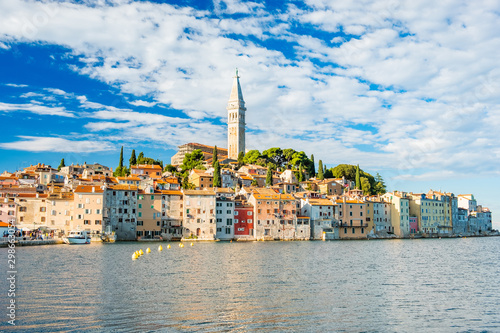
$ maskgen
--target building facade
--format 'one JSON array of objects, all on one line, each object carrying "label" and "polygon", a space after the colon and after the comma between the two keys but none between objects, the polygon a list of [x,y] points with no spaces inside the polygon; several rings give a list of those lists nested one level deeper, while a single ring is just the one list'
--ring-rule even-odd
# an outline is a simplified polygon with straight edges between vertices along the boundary
[{"label": "building facade", "polygon": [[245,153],[245,114],[246,110],[238,75],[237,69],[234,77],[233,84],[227,107],[228,115],[228,158],[236,161],[240,152]]}]

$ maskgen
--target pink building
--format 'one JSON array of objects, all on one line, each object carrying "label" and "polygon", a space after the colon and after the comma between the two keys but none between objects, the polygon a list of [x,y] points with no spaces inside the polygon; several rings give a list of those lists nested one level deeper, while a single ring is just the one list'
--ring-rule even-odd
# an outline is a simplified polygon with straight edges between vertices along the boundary
[{"label": "pink building", "polygon": [[410,234],[414,234],[418,233],[418,217],[411,217],[410,215],[409,220],[410,230]]}]

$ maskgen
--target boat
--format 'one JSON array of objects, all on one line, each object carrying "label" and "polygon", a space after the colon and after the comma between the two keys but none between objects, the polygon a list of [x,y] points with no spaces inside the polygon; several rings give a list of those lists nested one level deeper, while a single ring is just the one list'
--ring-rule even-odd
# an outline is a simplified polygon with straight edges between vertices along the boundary
[{"label": "boat", "polygon": [[63,237],[63,241],[67,244],[90,244],[91,240],[86,231],[74,230],[75,231],[70,231],[67,237]]},{"label": "boat", "polygon": [[116,240],[117,236],[115,232],[113,231],[111,231],[111,227],[107,225],[106,230],[101,236],[101,240],[104,242],[114,243]]}]

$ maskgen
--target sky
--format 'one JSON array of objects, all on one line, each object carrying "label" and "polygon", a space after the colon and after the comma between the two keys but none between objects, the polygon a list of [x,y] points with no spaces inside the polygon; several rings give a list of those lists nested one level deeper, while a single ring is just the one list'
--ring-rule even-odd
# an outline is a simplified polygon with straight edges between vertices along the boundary
[{"label": "sky", "polygon": [[0,116],[2,131],[0,142],[0,171],[14,171],[39,162],[57,167],[63,157],[67,164],[98,162],[116,168],[121,146],[127,162],[133,149],[167,164],[179,145],[190,142],[227,147],[226,109],[234,74],[237,67],[246,105],[246,148],[263,150],[273,147],[301,149],[330,167],[341,163],[358,164],[365,171],[383,176],[389,190],[426,192],[431,189],[462,194],[473,193],[479,202],[493,211],[494,228],[500,229],[500,202],[496,189],[500,187],[500,35],[500,2],[492,0],[467,1],[325,0],[287,1],[151,1],[111,0],[55,1],[11,0],[0,2]]}]

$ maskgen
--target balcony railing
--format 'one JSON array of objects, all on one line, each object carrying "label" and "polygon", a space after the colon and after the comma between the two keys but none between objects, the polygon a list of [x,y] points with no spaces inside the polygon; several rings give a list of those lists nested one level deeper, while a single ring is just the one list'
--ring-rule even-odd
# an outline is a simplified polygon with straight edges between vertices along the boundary
[{"label": "balcony railing", "polygon": [[352,225],[349,223],[339,223],[339,227],[351,227],[358,228],[362,227],[364,228],[368,227],[368,224],[352,224]]}]

